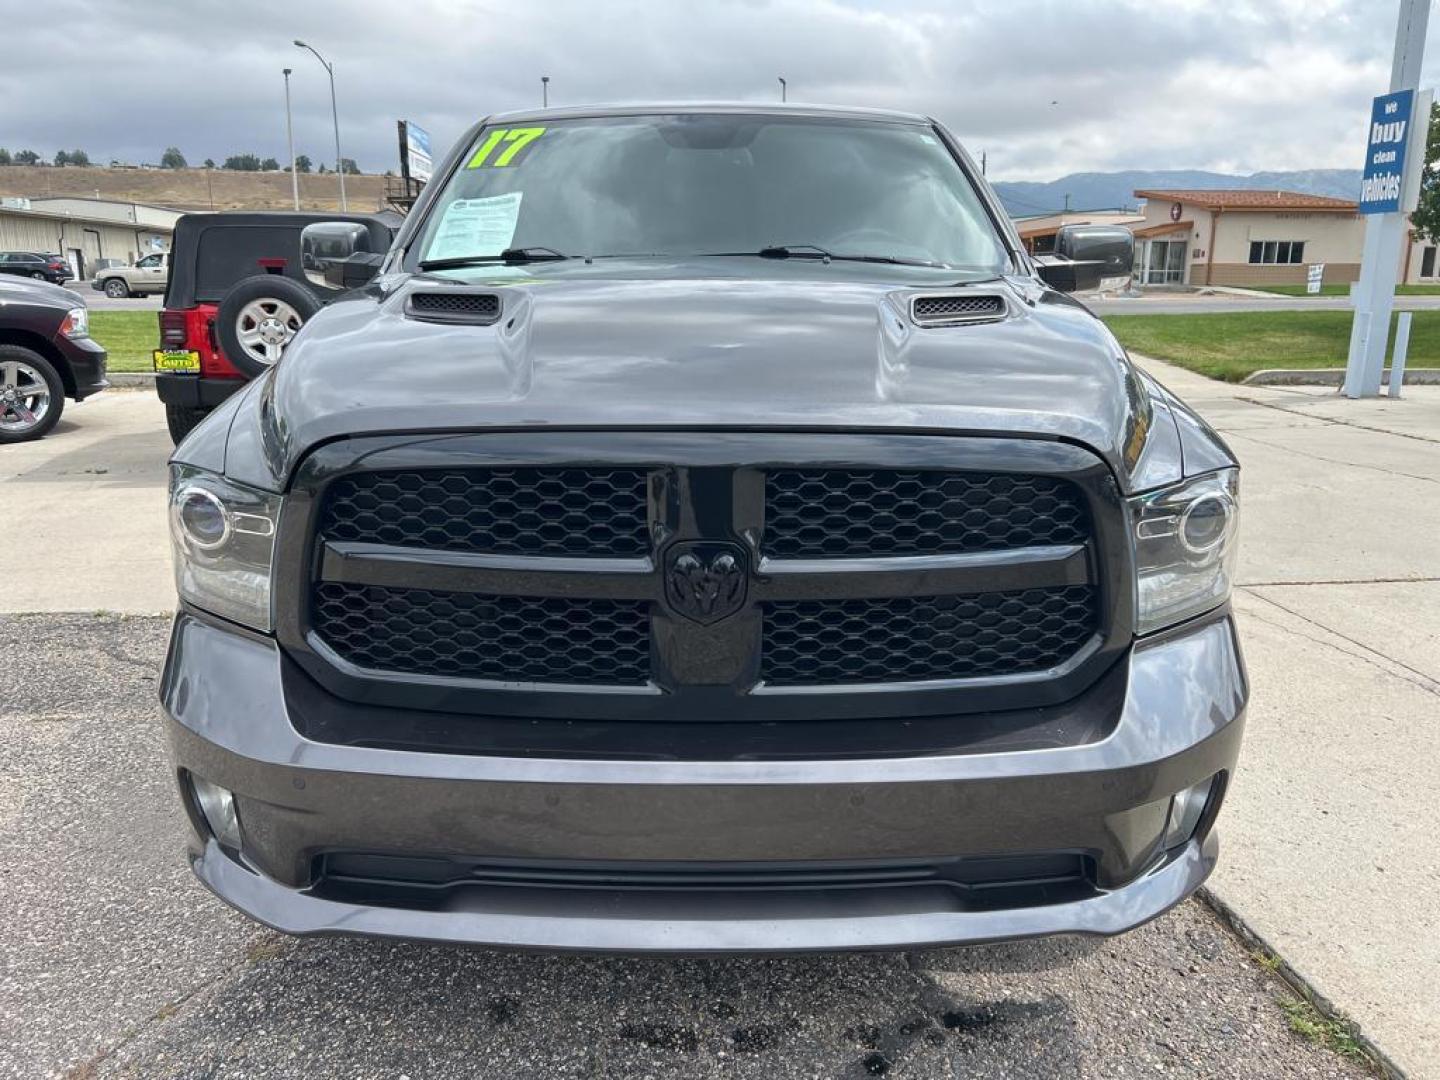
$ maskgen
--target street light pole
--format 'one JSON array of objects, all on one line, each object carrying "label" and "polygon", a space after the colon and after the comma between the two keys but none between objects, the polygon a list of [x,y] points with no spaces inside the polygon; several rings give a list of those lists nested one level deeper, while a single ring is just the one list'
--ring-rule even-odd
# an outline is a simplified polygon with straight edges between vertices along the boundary
[{"label": "street light pole", "polygon": [[291,68],[287,67],[283,69],[285,89],[286,121],[287,129],[287,142],[291,164],[292,186],[294,209],[298,211],[300,207],[298,187],[298,177],[293,139],[293,127],[291,114],[290,83]]},{"label": "street light pole", "polygon": [[785,77],[777,77],[780,85],[782,98],[782,103],[787,100],[787,83]]},{"label": "street light pole", "polygon": [[327,71],[329,76],[332,101],[332,117],[334,128],[336,160],[336,169],[339,179],[341,211],[349,210],[346,198],[343,162],[341,155],[338,122],[338,110],[336,99],[333,66],[315,48],[296,38],[292,44],[312,52]]},{"label": "street light pole", "polygon": [[550,76],[541,76],[542,88],[542,107],[548,108],[548,84],[550,80]]}]

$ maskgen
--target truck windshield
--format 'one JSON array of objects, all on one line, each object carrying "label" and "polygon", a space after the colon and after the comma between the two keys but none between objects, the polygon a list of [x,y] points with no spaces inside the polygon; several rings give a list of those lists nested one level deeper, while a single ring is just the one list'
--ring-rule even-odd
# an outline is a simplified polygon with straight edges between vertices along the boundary
[{"label": "truck windshield", "polygon": [[553,120],[485,128],[434,205],[418,246],[421,263],[435,265],[525,257],[713,256],[754,254],[817,259],[828,257],[919,263],[994,274],[1006,268],[1008,255],[968,178],[931,128],[913,124],[764,115],[682,114]]}]

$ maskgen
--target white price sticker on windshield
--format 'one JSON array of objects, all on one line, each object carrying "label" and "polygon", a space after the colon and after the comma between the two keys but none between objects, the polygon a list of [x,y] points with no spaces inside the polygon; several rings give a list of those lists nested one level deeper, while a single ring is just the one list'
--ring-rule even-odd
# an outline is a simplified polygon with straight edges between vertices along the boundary
[{"label": "white price sticker on windshield", "polygon": [[522,191],[492,197],[456,200],[447,207],[426,256],[427,260],[480,256],[494,256],[511,247],[521,205]]}]

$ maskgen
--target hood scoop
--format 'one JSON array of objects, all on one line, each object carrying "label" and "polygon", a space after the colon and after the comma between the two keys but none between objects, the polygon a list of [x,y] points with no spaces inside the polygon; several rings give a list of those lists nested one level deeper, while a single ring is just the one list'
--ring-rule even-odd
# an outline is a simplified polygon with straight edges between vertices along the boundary
[{"label": "hood scoop", "polygon": [[959,293],[917,295],[910,299],[911,322],[920,327],[943,327],[996,322],[1004,319],[1009,313],[1008,302],[1003,294],[996,292],[987,293],[967,291]]},{"label": "hood scoop", "polygon": [[416,289],[407,295],[404,308],[406,317],[416,320],[437,323],[471,325],[491,325],[499,320],[502,309],[501,297],[494,291],[459,287]]}]

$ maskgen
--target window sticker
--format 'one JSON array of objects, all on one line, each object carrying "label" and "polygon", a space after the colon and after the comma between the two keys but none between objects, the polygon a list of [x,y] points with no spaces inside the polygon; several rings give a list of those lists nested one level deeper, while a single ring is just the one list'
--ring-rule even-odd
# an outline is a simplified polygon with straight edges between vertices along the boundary
[{"label": "window sticker", "polygon": [[456,200],[447,207],[425,257],[430,260],[474,256],[497,255],[511,246],[518,219],[523,192],[514,192],[492,197]]},{"label": "window sticker", "polygon": [[523,127],[525,128],[497,129],[491,131],[467,163],[467,169],[490,167],[502,168],[511,166],[523,150],[545,133],[545,127]]}]

